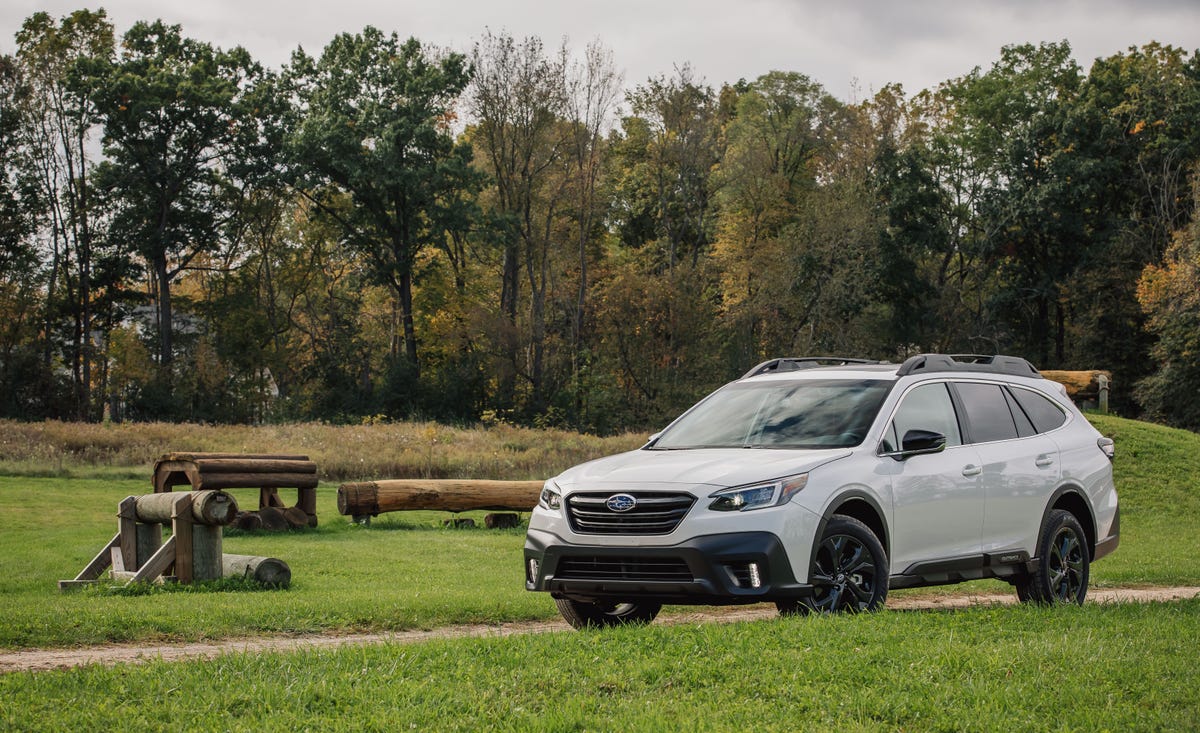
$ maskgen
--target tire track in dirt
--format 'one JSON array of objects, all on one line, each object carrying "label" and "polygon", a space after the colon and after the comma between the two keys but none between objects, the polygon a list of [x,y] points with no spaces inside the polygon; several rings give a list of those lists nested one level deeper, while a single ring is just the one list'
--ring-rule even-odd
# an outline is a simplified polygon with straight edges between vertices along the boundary
[{"label": "tire track in dirt", "polygon": [[[291,651],[382,643],[409,644],[438,639],[480,638],[569,631],[570,627],[562,620],[495,624],[460,625],[426,630],[353,634],[330,633],[292,636],[276,636],[152,645],[118,644],[62,649],[35,649],[0,653],[0,674],[24,671],[32,672],[97,665],[214,658],[227,654]],[[958,609],[978,606],[1015,604],[1018,599],[1011,593],[961,593],[945,595],[895,596],[888,599],[887,609],[904,611]],[[1160,587],[1156,588],[1092,589],[1087,597],[1089,603],[1142,603],[1190,599],[1200,595],[1200,587]],[[665,624],[724,623],[767,619],[777,616],[773,606],[758,606],[716,608],[662,615],[656,622]]]}]

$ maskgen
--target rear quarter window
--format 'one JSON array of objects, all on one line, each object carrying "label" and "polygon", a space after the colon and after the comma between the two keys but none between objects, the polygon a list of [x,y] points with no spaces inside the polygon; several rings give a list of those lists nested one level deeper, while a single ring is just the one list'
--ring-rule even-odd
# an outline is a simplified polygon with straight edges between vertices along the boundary
[{"label": "rear quarter window", "polygon": [[1055,429],[1064,424],[1067,418],[1066,413],[1055,403],[1051,400],[1030,390],[1015,387],[1010,390],[1017,402],[1032,423],[1038,433],[1044,433]]}]

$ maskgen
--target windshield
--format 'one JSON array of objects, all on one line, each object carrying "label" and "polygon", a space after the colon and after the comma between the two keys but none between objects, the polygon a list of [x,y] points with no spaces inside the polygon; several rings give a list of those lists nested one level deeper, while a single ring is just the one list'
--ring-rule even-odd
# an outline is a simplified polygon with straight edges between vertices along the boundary
[{"label": "windshield", "polygon": [[831,380],[768,381],[736,383],[719,390],[682,417],[659,437],[650,449],[729,448],[816,448],[851,447],[861,443],[879,410],[892,382],[887,380]]}]

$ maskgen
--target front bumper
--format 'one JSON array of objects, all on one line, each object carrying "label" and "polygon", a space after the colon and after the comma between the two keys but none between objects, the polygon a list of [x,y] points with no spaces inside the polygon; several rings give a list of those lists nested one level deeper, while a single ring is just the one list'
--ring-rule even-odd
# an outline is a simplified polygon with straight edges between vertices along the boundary
[{"label": "front bumper", "polygon": [[770,532],[743,532],[701,536],[670,546],[609,546],[568,544],[553,533],[532,529],[527,534],[524,551],[526,590],[550,592],[552,596],[590,602],[605,600],[625,602],[640,600],[678,604],[724,605],[811,597],[813,587],[796,581],[782,541]]}]

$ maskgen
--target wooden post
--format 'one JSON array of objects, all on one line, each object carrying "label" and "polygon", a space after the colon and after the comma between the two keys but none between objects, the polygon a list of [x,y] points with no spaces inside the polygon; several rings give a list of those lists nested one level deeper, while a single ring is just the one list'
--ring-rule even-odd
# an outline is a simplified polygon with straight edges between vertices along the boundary
[{"label": "wooden post", "polygon": [[316,509],[316,488],[299,488],[297,491],[297,507],[307,514],[307,523],[310,528],[314,528],[318,525],[318,521]]},{"label": "wooden post", "polygon": [[1108,376],[1104,374],[1098,375],[1099,393],[1098,399],[1099,405],[1099,410],[1104,413],[1108,413],[1109,409],[1108,404],[1109,398],[1110,380]]},{"label": "wooden post", "polygon": [[119,530],[120,540],[119,551],[114,552],[113,559],[114,569],[121,571],[135,571],[139,568],[137,546],[137,534],[136,497],[130,496],[120,502],[118,508]]},{"label": "wooden post", "polygon": [[222,562],[223,529],[219,526],[211,526],[192,524],[192,582],[220,579],[223,575]]},{"label": "wooden post", "polygon": [[273,507],[282,509],[286,506],[278,495],[278,488],[274,487],[260,487],[260,501],[259,505],[260,509],[264,507]]},{"label": "wooden post", "polygon": [[155,579],[167,571],[176,560],[176,537],[172,535],[154,554],[129,580],[133,582],[147,582]]},{"label": "wooden post", "polygon": [[140,569],[158,549],[162,543],[162,525],[156,523],[152,524],[138,523],[136,527],[136,567]]},{"label": "wooden post", "polygon": [[175,498],[171,515],[175,550],[174,564],[176,577],[180,583],[188,584],[192,582],[193,576],[193,560],[192,556],[193,544],[193,510],[192,493],[181,493]]}]

